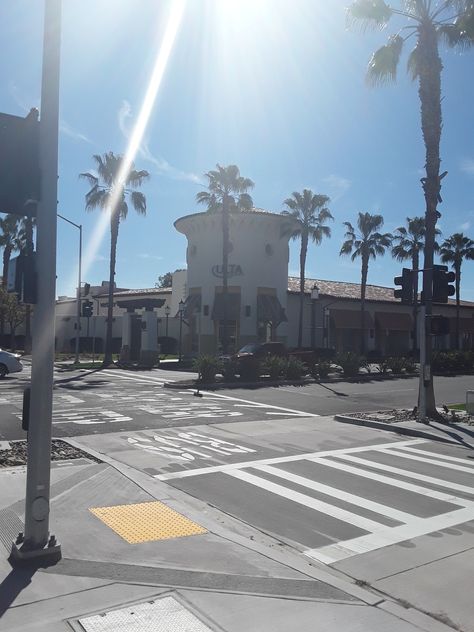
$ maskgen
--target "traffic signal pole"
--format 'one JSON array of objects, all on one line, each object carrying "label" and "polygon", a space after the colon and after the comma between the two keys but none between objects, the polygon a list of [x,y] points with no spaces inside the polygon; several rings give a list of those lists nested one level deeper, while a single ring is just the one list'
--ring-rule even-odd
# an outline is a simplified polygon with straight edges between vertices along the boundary
[{"label": "traffic signal pole", "polygon": [[61,550],[54,535],[49,534],[51,441],[52,431],[52,407],[55,337],[56,250],[58,153],[59,87],[61,0],[45,0],[43,58],[41,97],[40,141],[41,197],[37,214],[37,258],[38,300],[35,308],[33,336],[30,414],[30,423],[28,435],[27,472],[25,511],[25,533],[19,535],[12,549],[11,559],[13,563],[54,563],[61,558]]},{"label": "traffic signal pole", "polygon": [[62,215],[58,213],[57,216],[65,221],[79,230],[79,248],[78,271],[78,283],[76,297],[76,326],[75,349],[75,364],[79,364],[80,340],[81,318],[81,288],[82,280],[81,276],[82,258],[82,225],[77,224]]}]

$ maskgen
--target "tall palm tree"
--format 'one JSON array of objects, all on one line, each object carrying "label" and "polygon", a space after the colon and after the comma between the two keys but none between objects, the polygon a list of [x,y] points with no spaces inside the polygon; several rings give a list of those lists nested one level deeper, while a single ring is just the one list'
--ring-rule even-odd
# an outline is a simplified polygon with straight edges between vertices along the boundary
[{"label": "tall palm tree", "polygon": [[301,193],[293,192],[291,197],[285,200],[284,205],[288,208],[281,213],[296,219],[291,235],[293,239],[301,239],[300,258],[300,302],[298,332],[298,347],[302,347],[303,329],[303,315],[305,291],[305,268],[309,239],[319,245],[324,237],[331,237],[331,229],[325,225],[327,221],[334,219],[327,206],[330,200],[328,196],[314,193],[309,189],[304,189]]},{"label": "tall palm tree", "polygon": [[[36,220],[31,217],[23,217],[20,223],[19,232],[19,237],[21,241],[21,250],[29,257],[33,256],[34,250],[34,229],[36,226]],[[27,303],[25,305],[25,335],[24,350],[27,354],[31,353],[32,344],[31,333],[31,304]]]},{"label": "tall palm tree", "polygon": [[[437,205],[441,200],[441,180],[447,173],[440,174],[440,144],[442,124],[441,101],[441,74],[443,66],[439,53],[439,43],[442,38],[450,47],[467,48],[474,44],[474,0],[400,0],[394,7],[381,0],[355,0],[348,8],[348,21],[362,21],[363,25],[383,28],[392,16],[406,18],[407,24],[395,34],[389,37],[388,42],[374,53],[369,63],[367,77],[369,82],[375,85],[395,81],[398,64],[405,41],[414,36],[415,45],[408,58],[408,70],[414,80],[418,80],[418,91],[421,108],[421,124],[426,156],[426,176],[421,180],[425,199],[425,223],[426,229],[424,259],[423,289],[426,313],[432,314],[432,274],[435,244],[435,230],[438,217]],[[424,389],[427,416],[437,417],[432,377],[427,380],[420,380],[420,389]],[[427,366],[431,364],[432,346],[431,337],[427,334],[425,345]]]},{"label": "tall palm tree", "polygon": [[204,174],[208,181],[207,191],[201,191],[196,196],[197,202],[206,206],[209,213],[222,213],[222,231],[223,235],[222,258],[222,278],[223,312],[221,338],[223,355],[228,353],[228,311],[227,307],[228,287],[228,262],[230,242],[229,231],[229,213],[251,210],[254,202],[248,192],[254,185],[253,181],[240,175],[240,170],[236,165],[222,166],[218,163],[215,169]]},{"label": "tall palm tree", "polygon": [[2,282],[2,286],[6,288],[10,258],[13,252],[20,249],[21,245],[21,241],[19,233],[20,227],[20,220],[18,216],[11,214],[6,214],[4,217],[0,218],[0,248],[3,248],[3,261]]},{"label": "tall palm tree", "polygon": [[[392,256],[399,261],[411,261],[412,269],[418,271],[420,262],[420,254],[424,251],[426,230],[424,217],[414,217],[412,218],[406,217],[406,226],[398,227],[393,235],[392,252]],[[414,276],[413,301],[413,348],[416,352],[418,348],[418,342],[417,338],[418,334],[418,272]],[[436,235],[441,235],[440,231],[436,228]],[[435,243],[435,251],[440,247]]]},{"label": "tall palm tree", "polygon": [[[0,248],[3,248],[2,288],[6,289],[10,259],[13,252],[21,248],[21,240],[19,232],[20,219],[15,215],[11,214],[7,214],[0,218]],[[0,334],[3,335],[5,327],[5,316],[3,310],[0,316]]]},{"label": "tall palm tree", "polygon": [[116,255],[118,235],[120,222],[126,218],[128,213],[128,199],[139,215],[146,215],[146,199],[143,193],[134,189],[134,187],[140,187],[149,176],[146,170],[137,171],[132,163],[126,175],[120,180],[123,159],[123,155],[116,155],[110,151],[101,156],[93,155],[97,174],[88,172],[80,174],[80,177],[87,180],[91,187],[85,197],[86,211],[91,211],[96,208],[100,208],[110,214],[110,220],[111,242],[110,247],[110,265],[106,338],[104,360],[104,367],[112,363],[112,336],[113,302],[115,279]]},{"label": "tall palm tree", "polygon": [[359,212],[357,222],[358,234],[350,222],[343,222],[346,228],[345,239],[340,251],[340,255],[347,255],[351,254],[352,261],[359,257],[361,258],[361,301],[360,324],[360,350],[361,354],[365,354],[365,317],[366,291],[369,263],[370,259],[375,259],[378,255],[383,256],[386,248],[390,247],[392,238],[391,233],[383,233],[379,232],[383,225],[384,221],[382,216],[378,214],[374,215],[367,213]]},{"label": "tall palm tree", "polygon": [[440,257],[442,262],[452,264],[456,277],[455,281],[456,299],[456,348],[459,349],[460,335],[460,301],[461,269],[463,260],[474,260],[474,241],[460,233],[455,233],[445,240],[440,247]]}]

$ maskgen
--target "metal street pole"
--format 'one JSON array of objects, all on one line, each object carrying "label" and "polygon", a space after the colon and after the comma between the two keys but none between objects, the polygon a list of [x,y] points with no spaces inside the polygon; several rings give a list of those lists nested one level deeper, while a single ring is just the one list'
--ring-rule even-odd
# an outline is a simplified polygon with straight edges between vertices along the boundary
[{"label": "metal street pole", "polygon": [[81,327],[81,287],[82,281],[81,277],[82,257],[82,225],[77,224],[58,213],[57,215],[66,222],[79,229],[79,249],[78,272],[78,282],[76,298],[77,305],[76,306],[76,328],[75,351],[75,363],[78,364],[79,360],[80,331]]},{"label": "metal street pole", "polygon": [[33,337],[30,418],[29,428],[25,512],[25,533],[19,535],[12,549],[11,562],[24,563],[39,561],[50,563],[57,562],[61,557],[61,549],[54,535],[49,534],[51,440],[52,430],[52,408],[55,338],[56,251],[58,155],[59,88],[60,58],[61,0],[45,0],[43,58],[41,97],[40,143],[41,197],[37,213],[37,261],[38,299],[35,310]]}]

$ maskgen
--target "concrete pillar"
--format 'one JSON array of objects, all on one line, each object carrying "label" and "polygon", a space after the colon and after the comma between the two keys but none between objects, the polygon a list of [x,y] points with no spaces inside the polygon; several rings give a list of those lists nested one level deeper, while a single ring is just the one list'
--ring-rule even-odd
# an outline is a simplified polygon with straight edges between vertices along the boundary
[{"label": "concrete pillar", "polygon": [[152,309],[147,310],[142,315],[142,336],[141,341],[140,364],[151,367],[158,363],[158,348],[157,315]]},{"label": "concrete pillar", "polygon": [[131,331],[131,322],[132,318],[133,310],[127,310],[122,316],[122,344],[120,356],[120,360],[123,362],[129,362],[130,360]]}]

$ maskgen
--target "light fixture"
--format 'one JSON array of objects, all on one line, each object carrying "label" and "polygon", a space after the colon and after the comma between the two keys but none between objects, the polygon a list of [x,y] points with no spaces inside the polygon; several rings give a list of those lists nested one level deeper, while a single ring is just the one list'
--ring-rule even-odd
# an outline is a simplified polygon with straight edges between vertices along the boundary
[{"label": "light fixture", "polygon": [[182,300],[181,299],[178,306],[179,312],[182,315],[184,313],[185,307],[185,302]]},{"label": "light fixture", "polygon": [[319,289],[317,285],[315,284],[312,289],[311,292],[311,300],[318,300],[319,298]]},{"label": "light fixture", "polygon": [[165,315],[168,316],[169,316],[171,309],[169,305],[167,304],[164,309]]}]

